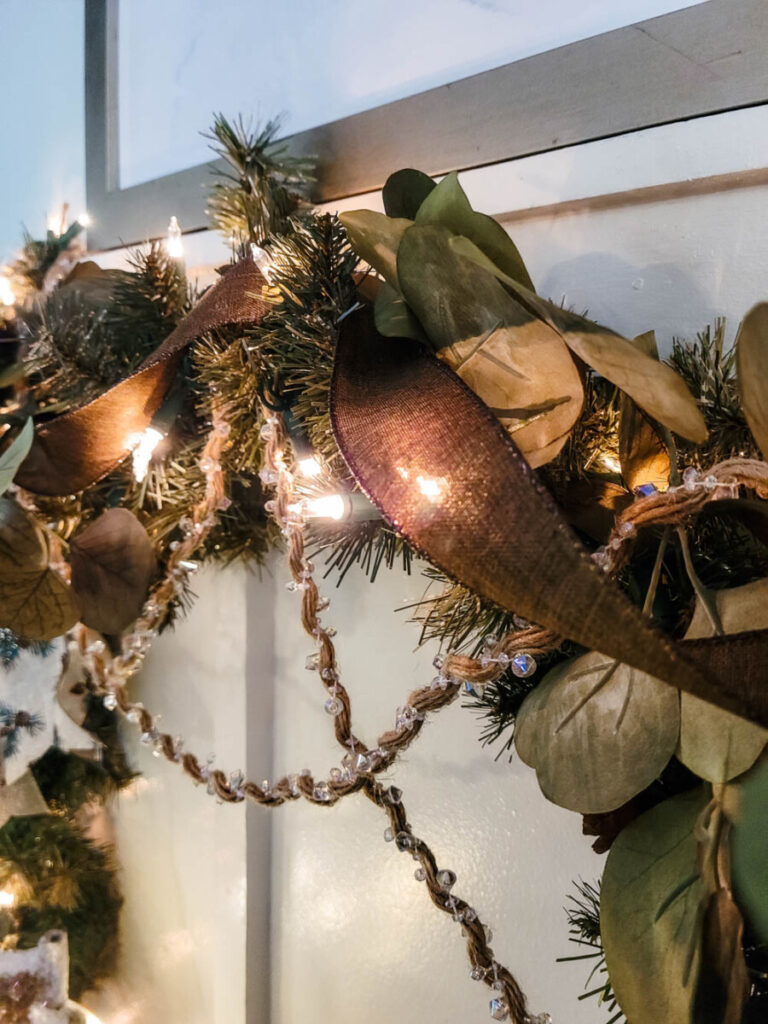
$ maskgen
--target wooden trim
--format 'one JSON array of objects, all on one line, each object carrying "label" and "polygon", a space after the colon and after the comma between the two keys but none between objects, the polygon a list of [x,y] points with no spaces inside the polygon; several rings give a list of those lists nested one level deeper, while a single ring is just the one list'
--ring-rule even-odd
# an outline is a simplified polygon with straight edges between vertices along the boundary
[{"label": "wooden trim", "polygon": [[[319,161],[318,203],[379,189],[391,170],[414,165],[433,175],[492,164],[669,123],[768,102],[768,22],[764,0],[713,0],[544,53],[291,136],[289,140],[293,152],[317,154]],[[202,165],[125,189],[117,189],[117,0],[86,0],[86,117],[88,205],[95,222],[88,243],[100,249],[162,235],[171,210],[187,230],[205,227],[205,188],[209,165]]]}]

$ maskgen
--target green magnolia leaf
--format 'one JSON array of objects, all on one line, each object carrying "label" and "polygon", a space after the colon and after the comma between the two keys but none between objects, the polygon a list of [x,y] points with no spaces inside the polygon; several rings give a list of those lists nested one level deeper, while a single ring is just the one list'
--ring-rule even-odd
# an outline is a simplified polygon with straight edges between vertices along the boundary
[{"label": "green magnolia leaf", "polygon": [[[632,399],[627,394],[621,393],[619,407],[619,458],[623,480],[629,490],[650,483],[659,489],[665,489],[669,484],[670,462],[669,451],[654,426]],[[658,360],[658,351],[654,332],[650,331],[634,339],[633,344],[651,358]]]},{"label": "green magnolia leaf", "polygon": [[50,555],[47,539],[34,520],[14,502],[0,497],[0,624],[30,640],[45,641],[62,635],[79,620],[79,607],[73,591],[60,576],[49,568]]},{"label": "green magnolia leaf", "polygon": [[376,327],[379,333],[386,337],[411,338],[418,341],[426,342],[426,338],[420,324],[400,293],[390,285],[384,282],[379,290],[374,307],[374,317]]},{"label": "green magnolia leaf", "polygon": [[[681,725],[678,758],[700,777],[714,783],[726,782],[747,771],[755,762],[768,742],[768,730],[689,694],[681,692]],[[749,630],[768,628],[768,580],[760,580],[742,587],[712,592],[724,631],[728,634]],[[714,628],[701,602],[697,601],[693,617],[685,639],[697,639],[714,635]]]},{"label": "green magnolia leaf", "polygon": [[768,367],[768,303],[763,302],[753,307],[740,326],[736,341],[736,368],[743,410],[751,431],[764,457],[768,458]]},{"label": "green magnolia leaf", "polygon": [[397,261],[401,292],[438,354],[496,414],[532,466],[540,466],[554,457],[564,444],[583,406],[583,388],[578,370],[559,334],[513,299],[491,273],[465,260],[452,249],[450,232],[444,227],[415,225],[403,234]]},{"label": "green magnolia leaf", "polygon": [[691,1021],[700,970],[703,908],[710,896],[699,874],[697,824],[710,798],[704,786],[694,790],[661,803],[635,820],[615,840],[608,856],[602,882],[600,906],[601,936],[611,983],[619,1004],[631,1024],[683,1024]]},{"label": "green magnolia leaf", "polygon": [[128,509],[114,508],[106,511],[72,539],[70,546],[73,589],[79,598],[82,609],[82,621],[92,628],[108,634],[118,634],[139,616],[156,568],[154,549],[145,529]]},{"label": "green magnolia leaf", "polygon": [[382,197],[386,214],[390,217],[399,218],[414,219],[422,203],[437,185],[431,177],[416,169],[406,168],[398,171],[389,176],[382,190]]},{"label": "green magnolia leaf", "polygon": [[701,444],[707,437],[706,424],[695,400],[680,376],[670,367],[647,355],[631,342],[606,328],[541,298],[498,270],[478,248],[465,238],[456,238],[451,242],[454,250],[496,276],[531,315],[539,317],[559,333],[568,347],[584,362],[623,391],[654,419],[685,438]]},{"label": "green magnolia leaf", "polygon": [[547,798],[562,807],[585,814],[604,813],[620,807],[656,779],[675,752],[679,731],[679,699],[675,689],[643,672],[607,658],[595,651],[556,666],[524,700],[515,725],[515,747],[522,760],[536,770],[540,787]]},{"label": "green magnolia leaf", "polygon": [[465,237],[475,244],[501,272],[527,288],[533,290],[533,284],[518,250],[511,238],[500,224],[491,217],[473,210],[455,172],[445,177],[423,201],[415,218],[417,224],[423,225],[434,224],[447,228],[451,233]]},{"label": "green magnolia leaf", "polygon": [[396,258],[399,245],[405,231],[412,225],[412,221],[401,218],[394,218],[369,210],[354,210],[340,214],[339,219],[347,232],[352,247],[359,257],[368,263],[383,276],[388,283],[396,289],[399,287],[398,283]]},{"label": "green magnolia leaf", "polygon": [[34,437],[34,425],[32,419],[28,418],[20,432],[7,449],[0,456],[0,495],[5,493],[12,481],[19,467],[26,457],[31,447]]},{"label": "green magnolia leaf", "polygon": [[739,804],[739,814],[733,829],[731,843],[733,885],[746,915],[764,942],[768,941],[768,761],[763,761],[738,784]]}]

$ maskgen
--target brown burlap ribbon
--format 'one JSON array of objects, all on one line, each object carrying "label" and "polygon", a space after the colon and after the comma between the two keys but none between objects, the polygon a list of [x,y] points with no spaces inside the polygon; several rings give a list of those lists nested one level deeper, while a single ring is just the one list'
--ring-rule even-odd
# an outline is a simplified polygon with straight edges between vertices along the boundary
[{"label": "brown burlap ribbon", "polygon": [[204,333],[230,324],[260,322],[268,309],[261,295],[266,282],[253,261],[245,259],[224,272],[220,281],[207,291],[189,314],[168,337],[144,362],[139,370],[89,403],[38,428],[29,455],[18,471],[14,482],[34,493],[62,497],[83,490],[115,468],[129,453],[137,435],[150,425],[177,373],[187,346]]},{"label": "brown burlap ribbon", "polygon": [[452,370],[413,341],[380,337],[375,329],[370,309],[365,307],[346,317],[341,326],[331,391],[331,419],[336,440],[356,480],[393,526],[435,565],[483,597],[550,630],[768,727],[768,631],[679,643],[665,636],[597,569],[552,500],[496,418]]}]

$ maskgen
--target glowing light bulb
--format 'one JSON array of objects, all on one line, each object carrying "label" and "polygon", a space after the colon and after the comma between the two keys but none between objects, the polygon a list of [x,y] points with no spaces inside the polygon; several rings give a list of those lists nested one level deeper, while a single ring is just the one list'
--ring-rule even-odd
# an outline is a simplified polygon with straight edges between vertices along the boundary
[{"label": "glowing light bulb", "polygon": [[619,461],[614,457],[606,455],[602,457],[602,464],[610,471],[614,473],[620,473],[621,469]]},{"label": "glowing light bulb", "polygon": [[92,223],[92,219],[90,215],[86,210],[78,216],[77,220],[81,227],[86,228],[90,227]]},{"label": "glowing light bulb", "polygon": [[417,476],[417,483],[422,494],[431,500],[435,500],[441,496],[443,487],[441,481],[421,476]]},{"label": "glowing light bulb", "polygon": [[250,247],[252,257],[266,281],[270,284],[273,265],[272,260],[268,252],[252,242]]},{"label": "glowing light bulb", "polygon": [[169,223],[166,244],[166,250],[169,256],[173,259],[182,259],[184,256],[184,248],[182,240],[182,233],[176,216],[172,216]]},{"label": "glowing light bulb", "polygon": [[4,890],[0,890],[0,908],[9,908],[15,905],[15,896],[11,891],[3,889]]},{"label": "glowing light bulb", "polygon": [[146,477],[150,460],[157,446],[164,436],[161,432],[152,427],[148,427],[143,432],[131,435],[127,440],[128,447],[132,448],[133,460],[133,472],[136,482],[142,482]]},{"label": "glowing light bulb", "polygon": [[316,477],[321,474],[322,468],[318,459],[314,456],[309,456],[299,460],[298,465],[300,471],[304,476],[312,478]]},{"label": "glowing light bulb", "polygon": [[15,302],[15,296],[9,280],[4,276],[0,276],[0,306],[12,306]]},{"label": "glowing light bulb", "polygon": [[305,513],[309,518],[327,518],[338,521],[342,519],[347,511],[347,506],[341,494],[332,494],[306,500]]},{"label": "glowing light bulb", "polygon": [[60,215],[51,214],[47,218],[47,230],[57,237],[61,236],[62,230],[61,219]]}]

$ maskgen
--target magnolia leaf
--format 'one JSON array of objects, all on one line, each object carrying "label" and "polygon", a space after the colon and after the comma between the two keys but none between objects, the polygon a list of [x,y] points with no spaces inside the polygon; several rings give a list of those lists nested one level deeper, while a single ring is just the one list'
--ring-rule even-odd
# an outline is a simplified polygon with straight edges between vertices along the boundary
[{"label": "magnolia leaf", "polygon": [[504,228],[492,217],[473,210],[459,182],[457,172],[452,172],[445,177],[423,201],[415,218],[417,225],[436,224],[445,227],[453,234],[462,236],[474,243],[501,272],[527,288],[533,290],[533,284],[518,249]]},{"label": "magnolia leaf", "polygon": [[703,915],[702,932],[702,962],[692,1015],[692,1024],[741,1024],[744,1005],[749,995],[751,984],[748,974],[742,945],[743,919],[729,890],[720,888],[710,896]]},{"label": "magnolia leaf", "polygon": [[616,662],[594,651],[556,666],[524,700],[515,725],[515,745],[521,760],[535,769],[543,795],[560,806],[585,814],[602,813],[617,809],[655,780],[674,754],[679,732],[679,698],[674,688],[634,668]]},{"label": "magnolia leaf", "polygon": [[706,424],[695,400],[680,376],[670,367],[647,355],[631,342],[608,329],[539,297],[511,277],[499,271],[481,251],[466,238],[454,238],[451,243],[454,250],[496,276],[531,315],[541,318],[560,334],[566,344],[580,359],[622,390],[652,418],[687,439],[700,443],[707,438]]},{"label": "magnolia leaf", "polygon": [[18,468],[27,456],[34,438],[34,425],[32,419],[28,418],[19,434],[0,456],[0,496],[4,493],[12,482]]},{"label": "magnolia leaf", "polygon": [[[721,709],[687,693],[681,693],[681,725],[678,758],[700,777],[714,783],[725,782],[749,770],[768,743],[768,730],[741,717]],[[768,628],[768,580],[763,579],[741,587],[711,592],[725,633],[730,634],[750,630]],[[703,605],[698,601],[685,639],[698,639],[714,635],[714,628]]]},{"label": "magnolia leaf", "polygon": [[399,218],[414,219],[421,205],[436,185],[433,179],[419,170],[406,168],[398,171],[389,176],[382,190],[382,198],[386,214],[390,217]]},{"label": "magnolia leaf", "polygon": [[400,293],[388,283],[383,282],[375,301],[374,310],[375,325],[379,333],[386,337],[410,338],[424,343],[426,339],[420,324]]},{"label": "magnolia leaf", "polygon": [[764,761],[738,783],[739,806],[738,813],[731,836],[732,874],[733,884],[741,904],[749,920],[764,942],[768,942],[768,794],[768,761]]},{"label": "magnolia leaf", "polygon": [[563,446],[580,413],[583,401],[583,389],[578,369],[557,332],[525,310],[490,273],[466,260],[451,247],[451,235],[444,227],[416,225],[404,233],[398,253],[398,273],[403,295],[438,354],[495,413],[533,468],[551,460]]},{"label": "magnolia leaf", "polygon": [[402,218],[394,218],[369,210],[354,210],[340,214],[339,219],[346,230],[352,247],[359,257],[369,264],[384,277],[386,281],[396,289],[399,287],[397,273],[397,251],[404,232],[412,225],[412,221]]},{"label": "magnolia leaf", "polygon": [[617,1000],[631,1024],[689,1023],[701,966],[702,908],[709,895],[698,871],[697,823],[709,800],[704,786],[666,801],[641,815],[617,837],[608,855],[602,882],[600,906],[600,927],[607,968]]},{"label": "magnolia leaf", "polygon": [[[619,407],[619,459],[624,483],[631,490],[644,484],[652,484],[658,489],[665,489],[669,483],[670,461],[669,452],[654,426],[643,412],[627,394],[622,392]],[[658,354],[655,333],[651,331],[634,339],[634,343],[640,351],[658,361]]]},{"label": "magnolia leaf", "polygon": [[768,458],[768,370],[768,303],[762,302],[753,307],[740,326],[736,341],[736,366],[742,406],[747,422],[764,458]]},{"label": "magnolia leaf", "polygon": [[71,588],[60,576],[49,568],[50,555],[47,539],[34,520],[14,502],[0,497],[0,620],[3,625],[29,640],[47,641],[63,634],[79,620],[79,607]]},{"label": "magnolia leaf", "polygon": [[139,616],[152,578],[156,570],[156,560],[152,544],[144,528],[130,511],[121,507],[108,510],[78,534],[71,542],[72,585],[82,605],[82,620],[85,625],[104,633],[112,634],[119,633]]}]

